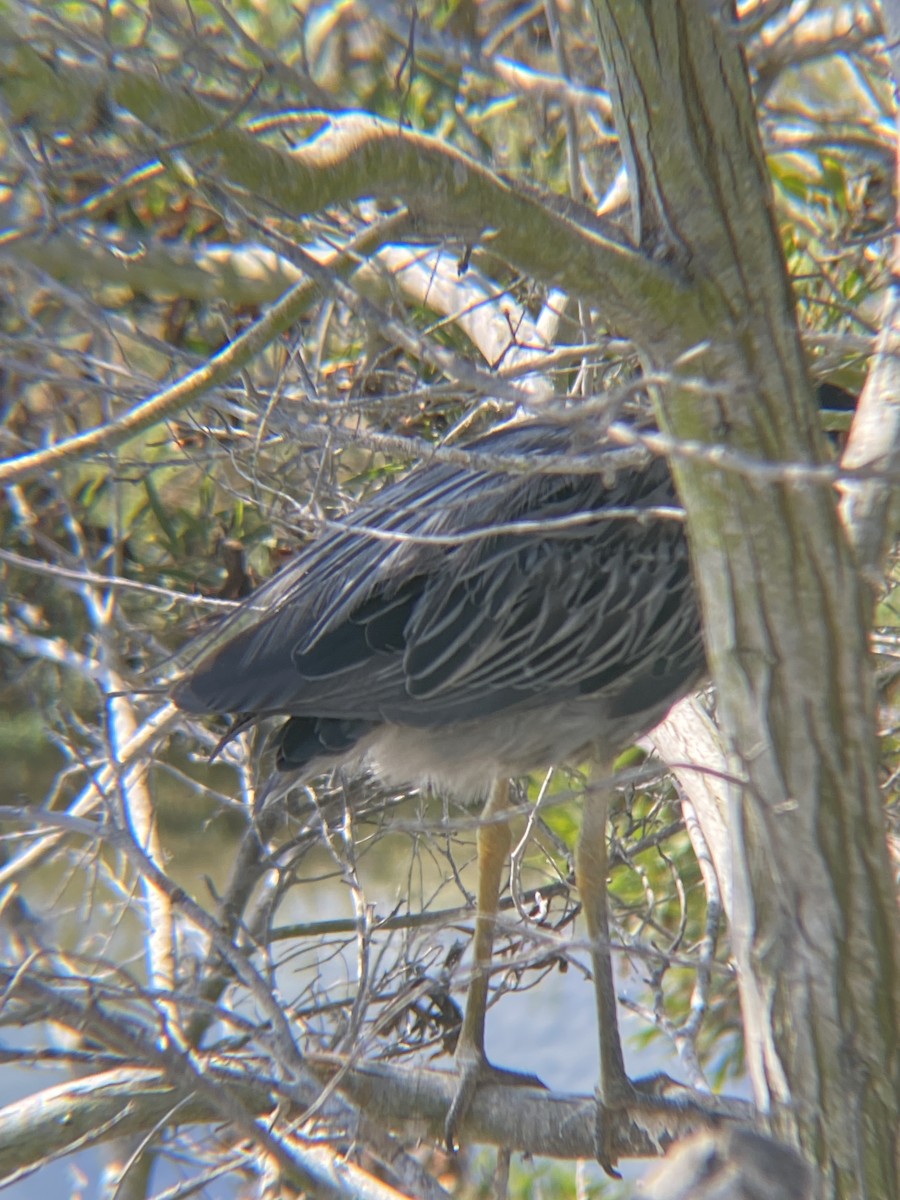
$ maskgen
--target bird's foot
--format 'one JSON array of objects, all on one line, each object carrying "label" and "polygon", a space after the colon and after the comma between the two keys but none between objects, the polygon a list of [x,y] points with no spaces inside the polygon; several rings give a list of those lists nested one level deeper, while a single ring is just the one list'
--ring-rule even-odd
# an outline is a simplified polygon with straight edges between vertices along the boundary
[{"label": "bird's foot", "polygon": [[597,1161],[607,1175],[615,1179],[620,1179],[621,1175],[616,1168],[618,1157],[617,1148],[621,1143],[620,1126],[629,1122],[629,1108],[641,1099],[641,1091],[624,1075],[612,1085],[608,1080],[606,1091],[596,1093],[595,1132],[595,1150]]},{"label": "bird's foot", "polygon": [[459,1080],[444,1123],[445,1142],[450,1152],[455,1153],[459,1147],[456,1135],[471,1106],[477,1091],[483,1085],[534,1087],[545,1089],[545,1084],[536,1076],[496,1067],[479,1051],[462,1052],[458,1050],[453,1063]]},{"label": "bird's foot", "polygon": [[607,1078],[605,1088],[596,1092],[595,1131],[595,1150],[597,1161],[611,1178],[622,1178],[616,1167],[618,1156],[617,1150],[627,1133],[627,1126],[636,1119],[640,1122],[640,1114],[656,1117],[657,1123],[666,1110],[683,1113],[691,1107],[696,1107],[699,1116],[708,1116],[708,1107],[698,1105],[696,1092],[662,1072],[633,1081],[623,1074],[620,1078],[617,1073],[614,1079]]},{"label": "bird's foot", "polygon": [[603,1170],[610,1178],[621,1179],[621,1173],[616,1170],[617,1159],[615,1130],[619,1110],[607,1104],[598,1093],[596,1099],[595,1124],[594,1136],[595,1140],[595,1157]]}]

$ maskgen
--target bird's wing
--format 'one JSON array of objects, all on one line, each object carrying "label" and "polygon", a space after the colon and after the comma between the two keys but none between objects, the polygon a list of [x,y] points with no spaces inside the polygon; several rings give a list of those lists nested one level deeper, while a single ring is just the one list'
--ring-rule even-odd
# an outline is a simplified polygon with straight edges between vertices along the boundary
[{"label": "bird's wing", "polygon": [[[626,687],[635,670],[646,673],[655,642],[671,656],[671,646],[695,636],[690,618],[673,644],[673,622],[684,621],[684,595],[690,584],[683,534],[677,522],[639,516],[649,506],[673,503],[671,484],[663,463],[605,481],[600,475],[536,475],[517,477],[438,464],[415,472],[354,513],[353,528],[324,536],[250,601],[266,614],[203,661],[175,692],[179,704],[195,711],[250,711],[394,721],[421,726],[470,719],[542,700],[555,690],[561,697]],[[551,438],[533,427],[482,440],[491,449],[545,452]],[[664,678],[674,667],[662,661],[657,669]]]}]

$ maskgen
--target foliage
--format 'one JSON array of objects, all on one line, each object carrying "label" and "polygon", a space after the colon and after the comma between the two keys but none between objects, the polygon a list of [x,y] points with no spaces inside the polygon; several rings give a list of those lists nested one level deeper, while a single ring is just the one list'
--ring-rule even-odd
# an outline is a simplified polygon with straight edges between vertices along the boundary
[{"label": "foliage", "polygon": [[[206,1104],[198,1117],[120,1126],[109,1177],[128,1193],[146,1168],[153,1196],[179,1180],[231,1197],[285,1185],[327,1192],[315,1137],[414,1195],[436,1188],[443,1167],[322,1088],[335,1072],[329,1056],[429,1063],[452,1050],[467,975],[475,821],[471,813],[417,792],[387,796],[371,780],[339,776],[294,789],[261,811],[272,767],[263,731],[217,747],[225,728],[173,715],[164,693],[185,646],[327,523],[339,520],[431,446],[454,445],[509,415],[519,400],[617,396],[621,410],[639,408],[637,351],[536,267],[533,275],[495,251],[491,237],[440,228],[443,196],[423,167],[418,205],[366,192],[366,163],[350,163],[352,197],[286,212],[268,178],[248,187],[237,162],[245,143],[209,145],[192,128],[177,135],[125,106],[122,78],[168,89],[174,126],[201,99],[220,132],[294,155],[298,168],[323,128],[355,110],[430,137],[504,177],[624,221],[612,194],[620,164],[591,23],[580,4],[513,1],[319,4],[23,4],[6,16],[1,319],[5,458],[106,428],[212,359],[281,302],[286,290],[321,263],[288,325],[214,386],[200,377],[160,421],[11,483],[0,511],[0,734],[8,820],[3,869],[5,1023],[20,1028],[8,1057],[40,1088],[38,1067],[77,1073],[127,1068],[164,1072],[172,1103]],[[893,158],[888,97],[874,30],[807,8],[746,35],[785,248],[813,374],[857,391],[870,353],[876,299],[885,286]],[[718,1088],[738,1076],[744,1059],[726,929],[711,909],[672,784],[642,752],[620,762],[612,880],[623,980],[644,1032],[692,1078],[703,1072]],[[586,975],[570,862],[583,779],[523,780],[521,827],[541,802],[514,880],[493,981],[498,1021],[508,993],[535,989],[560,971]],[[896,821],[897,567],[878,611],[886,699],[885,779]],[[514,1195],[571,1195],[572,1173],[525,1165]],[[18,1157],[0,1147],[5,1178],[78,1145],[75,1137]],[[118,1126],[96,1123],[85,1143],[108,1141]],[[307,1060],[302,1074],[285,1057],[286,1040]]]}]

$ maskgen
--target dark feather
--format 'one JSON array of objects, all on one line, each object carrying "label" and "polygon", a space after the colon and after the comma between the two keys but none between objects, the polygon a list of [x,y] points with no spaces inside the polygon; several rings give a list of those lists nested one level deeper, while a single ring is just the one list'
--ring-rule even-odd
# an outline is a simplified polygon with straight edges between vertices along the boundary
[{"label": "dark feather", "polygon": [[567,474],[546,470],[551,456],[574,452],[575,436],[564,426],[533,422],[496,431],[473,444],[479,451],[532,457],[535,470],[519,474],[434,463],[415,470],[351,514],[347,529],[326,533],[251,598],[239,616],[225,625],[221,641],[173,690],[174,701],[189,712],[283,714],[294,717],[282,734],[278,761],[290,767],[327,751],[338,757],[382,724],[432,730],[598,697],[611,718],[628,717],[639,732],[642,714],[655,719],[699,677],[704,664],[699,621],[682,524],[646,511],[677,503],[667,465],[658,460],[616,471],[616,452],[601,446],[597,473]]}]

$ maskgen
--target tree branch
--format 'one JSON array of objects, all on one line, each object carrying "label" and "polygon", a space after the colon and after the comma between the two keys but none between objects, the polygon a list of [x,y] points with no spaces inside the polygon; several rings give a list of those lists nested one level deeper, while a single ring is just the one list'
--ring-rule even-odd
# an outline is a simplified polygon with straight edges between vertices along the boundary
[{"label": "tree branch", "polygon": [[13,117],[20,123],[55,128],[73,126],[111,100],[129,111],[221,182],[239,186],[291,218],[368,197],[403,199],[423,233],[480,243],[525,273],[599,305],[612,326],[630,335],[641,329],[649,338],[677,339],[682,351],[704,339],[706,321],[696,297],[669,268],[606,235],[588,209],[511,183],[446,143],[364,114],[305,113],[304,122],[315,134],[290,153],[272,148],[241,129],[199,98],[166,82],[164,78],[115,66],[107,75],[65,60],[51,65],[9,27],[2,28],[4,44],[0,88]]}]

